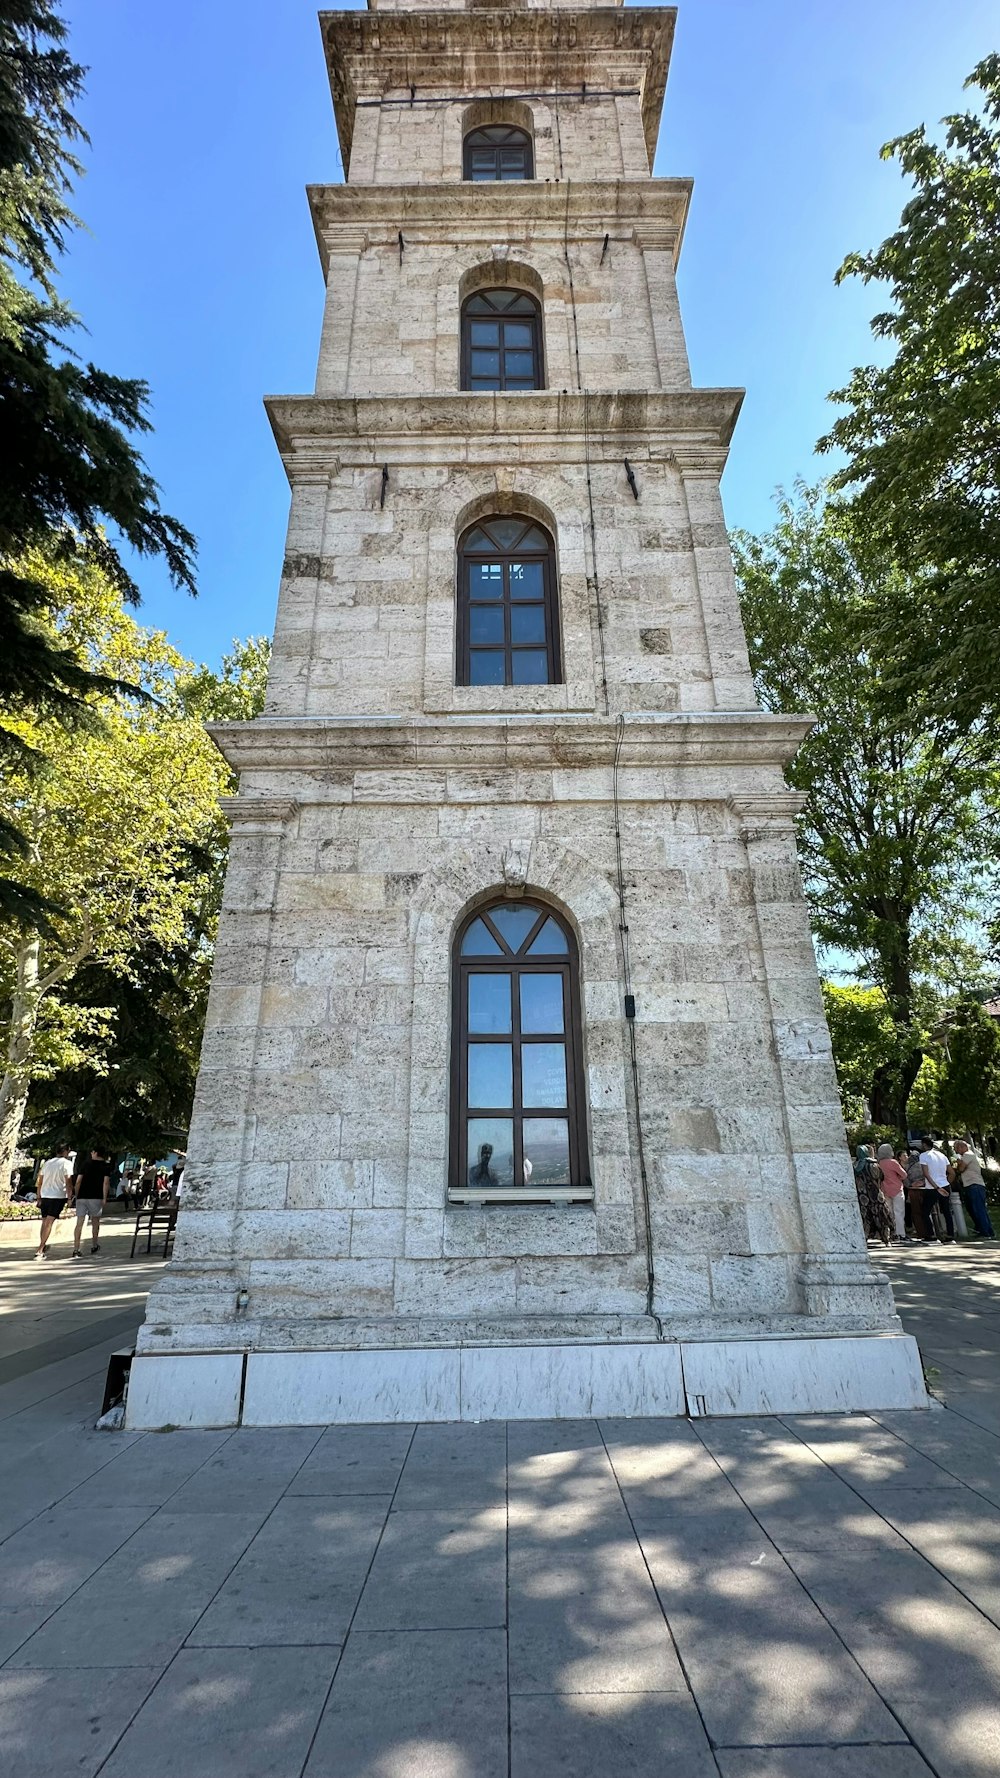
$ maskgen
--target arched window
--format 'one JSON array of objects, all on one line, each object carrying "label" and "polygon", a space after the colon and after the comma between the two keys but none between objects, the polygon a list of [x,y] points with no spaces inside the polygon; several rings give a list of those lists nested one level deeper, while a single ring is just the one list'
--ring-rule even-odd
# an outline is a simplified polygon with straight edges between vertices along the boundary
[{"label": "arched window", "polygon": [[551,908],[527,899],[498,901],[470,916],[458,933],[454,959],[452,1186],[488,1191],[580,1187],[588,1184],[577,952],[572,932]]},{"label": "arched window", "polygon": [[515,290],[494,289],[481,291],[467,298],[462,310],[461,388],[474,391],[532,390],[542,388],[540,322],[539,304],[529,294]]},{"label": "arched window", "polygon": [[531,137],[524,130],[511,126],[497,124],[474,129],[464,139],[464,178],[476,182],[532,179],[534,175]]},{"label": "arched window", "polygon": [[557,683],[560,677],[555,595],[555,564],[552,540],[540,526],[521,516],[485,518],[464,533],[459,545],[458,648],[459,683],[494,686]]}]

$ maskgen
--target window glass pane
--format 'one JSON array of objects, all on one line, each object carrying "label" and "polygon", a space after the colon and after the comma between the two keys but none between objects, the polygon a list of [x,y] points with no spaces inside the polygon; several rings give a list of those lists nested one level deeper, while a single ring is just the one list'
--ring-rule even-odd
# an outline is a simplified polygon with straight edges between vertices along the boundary
[{"label": "window glass pane", "polygon": [[[502,606],[473,606],[470,610],[470,639],[473,644],[504,644],[504,618]],[[517,616],[523,616],[524,612],[518,612]],[[531,641],[535,638],[524,638]],[[535,608],[526,608],[530,611]]]},{"label": "window glass pane", "polygon": [[467,1127],[467,1172],[468,1184],[473,1187],[506,1186],[513,1184],[513,1123],[511,1119],[497,1118],[470,1118]]},{"label": "window glass pane", "polygon": [[505,323],[504,334],[504,345],[508,348],[526,348],[530,350],[533,344],[532,335],[533,330],[529,322],[523,322],[510,320]]},{"label": "window glass pane", "polygon": [[471,371],[474,376],[481,377],[492,375],[499,377],[500,367],[500,352],[481,348],[474,348],[471,352]]},{"label": "window glass pane", "polygon": [[501,598],[503,589],[502,568],[500,562],[470,562],[468,566],[469,578],[469,595],[471,600],[492,600]]},{"label": "window glass pane", "polygon": [[564,1029],[563,996],[563,977],[561,973],[532,973],[521,974],[519,981],[521,1029],[523,1033],[562,1033]]},{"label": "window glass pane", "polygon": [[569,951],[565,934],[554,919],[549,917],[536,938],[532,941],[528,951],[528,955],[565,954]]},{"label": "window glass pane", "polygon": [[[470,1043],[468,1054],[468,1104],[470,1110],[486,1107],[495,1108],[508,1108],[512,1106],[512,1046],[508,1044],[484,1043]],[[544,1097],[533,1100],[532,1104],[547,1105],[560,1105],[566,1101],[557,1097]],[[541,1046],[548,1049],[558,1046]]]},{"label": "window glass pane", "polygon": [[[508,973],[470,973],[468,980],[468,1030],[477,1034],[509,1034],[511,1030],[511,978]],[[562,1027],[547,1027],[556,1030]]]},{"label": "window glass pane", "polygon": [[475,346],[497,346],[499,342],[499,329],[500,325],[498,321],[475,320],[470,322],[470,333],[471,343]]},{"label": "window glass pane", "polygon": [[524,1156],[524,1182],[533,1186],[570,1184],[568,1121],[564,1118],[524,1118],[522,1131]]},{"label": "window glass pane", "polygon": [[525,550],[548,550],[548,540],[538,527],[532,527],[525,535],[521,543],[521,548]]},{"label": "window glass pane", "polygon": [[498,392],[500,385],[499,377],[481,378],[470,377],[469,388],[471,392]]},{"label": "window glass pane", "polygon": [[549,683],[549,666],[547,652],[543,650],[518,650],[512,654],[512,683],[516,685]]},{"label": "window glass pane", "polygon": [[492,554],[495,550],[495,546],[482,529],[476,528],[466,536],[463,547],[469,551],[484,551]]},{"label": "window glass pane", "polygon": [[[539,909],[532,907],[501,906],[489,909],[489,917],[512,951],[518,952],[539,918]],[[547,1027],[547,1029],[557,1029],[561,1027]]]},{"label": "window glass pane", "polygon": [[489,531],[501,548],[506,550],[511,549],[520,537],[524,527],[524,519],[495,519],[489,521]]},{"label": "window glass pane", "polygon": [[500,172],[500,180],[520,180],[526,177],[523,159],[520,155],[515,160],[504,155]]},{"label": "window glass pane", "polygon": [[537,387],[534,376],[527,378],[505,378],[505,392],[527,392],[534,391]]},{"label": "window glass pane", "polygon": [[[501,955],[501,948],[482,920],[477,918],[470,926],[463,939],[461,949],[462,955]],[[546,925],[552,925],[551,919]]]},{"label": "window glass pane", "polygon": [[503,652],[470,649],[469,684],[474,685],[505,685],[505,658]]},{"label": "window glass pane", "polygon": [[[511,642],[518,644],[545,643],[545,614],[543,605],[529,605],[521,606],[513,605],[511,609]],[[498,610],[497,617],[502,615]]]},{"label": "window glass pane", "polygon": [[537,561],[512,562],[509,571],[510,595],[512,599],[542,600],[544,593],[543,564]]},{"label": "window glass pane", "polygon": [[533,354],[529,351],[514,350],[505,352],[504,356],[505,372],[506,377],[527,377],[532,375],[534,367]]},{"label": "window glass pane", "polygon": [[[561,1043],[524,1043],[521,1053],[522,1079],[522,1103],[527,1107],[566,1107],[566,1065],[565,1046]],[[476,1102],[504,1105],[508,1102],[502,1098],[488,1101],[480,1100]],[[476,1046],[482,1048],[507,1046]],[[470,1106],[472,1102],[470,1085]]]}]

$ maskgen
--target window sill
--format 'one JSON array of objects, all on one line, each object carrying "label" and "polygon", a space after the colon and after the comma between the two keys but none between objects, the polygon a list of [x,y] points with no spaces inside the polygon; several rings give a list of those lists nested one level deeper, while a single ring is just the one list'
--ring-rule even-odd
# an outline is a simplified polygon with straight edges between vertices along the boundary
[{"label": "window sill", "polygon": [[553,1204],[593,1203],[595,1194],[591,1185],[575,1186],[537,1187],[510,1187],[448,1188],[448,1200],[449,1204],[467,1204],[494,1203],[512,1205],[522,1203]]}]

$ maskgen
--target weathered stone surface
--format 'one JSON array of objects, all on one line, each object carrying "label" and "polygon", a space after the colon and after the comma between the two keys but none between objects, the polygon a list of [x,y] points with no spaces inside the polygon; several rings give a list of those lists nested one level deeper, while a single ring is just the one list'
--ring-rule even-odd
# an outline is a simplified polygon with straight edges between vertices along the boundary
[{"label": "weathered stone surface", "polygon": [[[309,193],[328,287],[315,395],[269,403],[292,497],[265,719],[216,729],[241,781],[190,1149],[189,1198],[177,1237],[177,1263],[152,1296],[146,1349],[224,1341],[283,1349],[363,1342],[508,1338],[516,1325],[650,1331],[649,1296],[665,1332],[782,1331],[820,1317],[825,1331],[888,1324],[892,1303],[867,1269],[795,853],[792,796],[782,774],[808,723],[756,710],[718,490],[740,392],[692,389],[674,279],[689,184],[648,177],[670,37],[662,14],[582,5],[561,21],[556,1],[495,14],[452,0],[430,51],[419,7],[403,2],[324,23],[348,181]],[[468,910],[491,896],[527,894],[559,909],[578,941],[583,1018],[581,1079],[593,1204],[449,1204],[453,934]],[[472,522],[510,513],[546,526],[553,540],[561,682],[507,687],[456,685],[456,541]],[[528,291],[540,305],[544,388],[501,395],[459,390],[461,305],[470,292],[501,287]],[[483,184],[462,179],[463,131],[512,120],[533,140],[535,178]],[[398,103],[419,76],[421,104]]]}]

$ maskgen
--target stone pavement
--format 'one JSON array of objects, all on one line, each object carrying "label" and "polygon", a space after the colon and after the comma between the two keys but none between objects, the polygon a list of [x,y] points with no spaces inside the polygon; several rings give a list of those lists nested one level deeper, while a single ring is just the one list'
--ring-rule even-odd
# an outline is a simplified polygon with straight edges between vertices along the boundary
[{"label": "stone pavement", "polygon": [[129,1263],[113,1234],[99,1262],[32,1264],[29,1233],[3,1231],[0,1272],[5,1312],[0,1422],[0,1771],[28,1778],[552,1778],[996,1778],[1000,1762],[1000,1250],[993,1244],[888,1255],[902,1311],[948,1408],[847,1418],[417,1426],[122,1435],[93,1431],[106,1361],[160,1262]]}]

